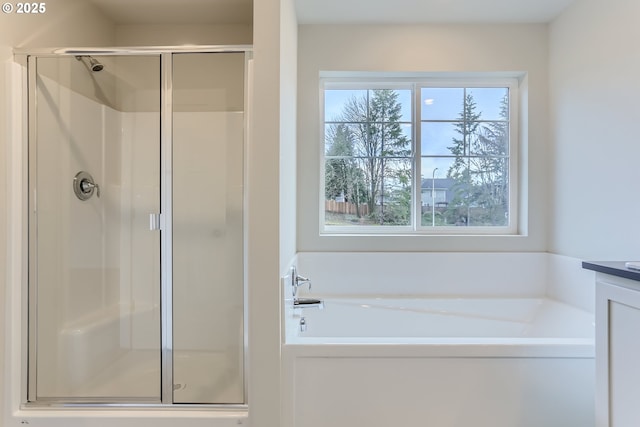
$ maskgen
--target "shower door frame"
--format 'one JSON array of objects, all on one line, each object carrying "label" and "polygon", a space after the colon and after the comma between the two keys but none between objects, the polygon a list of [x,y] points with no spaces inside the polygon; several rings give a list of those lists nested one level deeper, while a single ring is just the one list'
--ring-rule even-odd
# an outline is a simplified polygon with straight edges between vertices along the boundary
[{"label": "shower door frame", "polygon": [[[212,45],[208,46],[109,47],[103,48],[80,47],[74,48],[14,49],[14,55],[19,63],[28,64],[24,76],[23,99],[27,100],[23,106],[26,124],[23,134],[23,179],[26,185],[22,211],[27,214],[22,226],[26,244],[24,249],[22,283],[23,294],[22,301],[22,360],[26,360],[21,370],[21,394],[23,407],[54,407],[143,408],[238,410],[244,411],[248,409],[248,333],[247,244],[247,209],[243,209],[243,361],[243,404],[177,404],[173,402],[173,299],[173,227],[172,223],[173,153],[173,55],[185,53],[244,53],[244,87],[243,182],[248,182],[247,145],[249,129],[252,45]],[[36,120],[36,72],[35,59],[41,57],[72,57],[85,55],[96,56],[155,56],[160,58],[160,229],[160,262],[161,340],[160,352],[161,362],[161,403],[114,402],[110,397],[103,402],[99,399],[92,398],[85,403],[75,401],[71,403],[62,398],[37,399],[36,392],[36,367],[37,353],[36,334],[29,331],[35,323],[35,312],[37,280],[31,280],[32,272],[31,260],[34,255],[35,238],[29,230],[31,225],[29,205],[31,188],[29,183],[33,178],[31,159],[32,146],[37,139],[35,126]],[[247,185],[243,185],[243,206],[247,206]]]}]

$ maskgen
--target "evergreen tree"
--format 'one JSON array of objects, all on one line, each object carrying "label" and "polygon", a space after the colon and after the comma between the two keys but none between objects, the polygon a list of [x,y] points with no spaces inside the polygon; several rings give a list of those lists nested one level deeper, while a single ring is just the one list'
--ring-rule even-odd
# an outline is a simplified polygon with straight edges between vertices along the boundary
[{"label": "evergreen tree", "polygon": [[456,158],[447,175],[457,181],[454,188],[455,196],[449,207],[450,214],[454,215],[457,223],[469,225],[506,225],[508,207],[508,97],[504,96],[500,106],[500,121],[481,122],[481,112],[477,111],[477,106],[472,94],[468,92],[464,98],[464,104],[458,120],[454,125],[459,137],[453,138],[453,145],[449,148]]},{"label": "evergreen tree", "polygon": [[448,209],[456,224],[469,225],[469,206],[473,203],[474,193],[472,181],[472,170],[469,156],[473,139],[477,132],[480,125],[481,112],[476,111],[477,107],[476,103],[471,93],[467,93],[464,97],[463,108],[459,114],[458,121],[454,123],[455,132],[460,136],[453,139],[453,145],[449,149],[455,157],[454,162],[448,171],[448,177],[454,179],[456,183],[453,189],[454,193],[454,197]]}]

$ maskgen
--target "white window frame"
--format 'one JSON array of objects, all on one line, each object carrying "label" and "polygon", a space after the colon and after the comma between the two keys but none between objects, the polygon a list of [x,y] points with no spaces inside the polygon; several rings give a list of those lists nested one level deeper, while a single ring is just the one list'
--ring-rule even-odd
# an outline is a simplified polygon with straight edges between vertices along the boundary
[{"label": "white window frame", "polygon": [[[405,235],[517,235],[520,226],[518,189],[520,184],[520,177],[518,173],[518,164],[520,143],[519,138],[519,79],[515,76],[507,76],[503,73],[477,73],[458,76],[454,73],[421,74],[396,76],[377,73],[371,75],[354,76],[350,73],[349,77],[337,76],[321,77],[319,81],[320,121],[319,149],[320,153],[319,212],[319,231],[321,236]],[[504,87],[509,90],[509,155],[508,166],[509,188],[509,223],[505,226],[424,226],[420,225],[421,211],[421,124],[421,108],[420,91],[422,87],[479,88]],[[325,106],[324,91],[334,89],[347,89],[360,90],[377,88],[392,89],[403,89],[412,88],[412,168],[413,172],[411,205],[413,210],[411,224],[406,226],[389,225],[375,226],[351,226],[347,225],[325,226]]]}]

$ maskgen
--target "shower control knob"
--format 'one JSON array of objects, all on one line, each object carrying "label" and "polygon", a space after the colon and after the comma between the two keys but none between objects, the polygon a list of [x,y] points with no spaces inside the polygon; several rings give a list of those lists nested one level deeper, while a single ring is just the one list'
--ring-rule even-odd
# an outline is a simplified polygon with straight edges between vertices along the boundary
[{"label": "shower control knob", "polygon": [[80,186],[81,184],[81,189],[83,193],[88,194],[95,190],[96,192],[97,197],[100,197],[100,190],[98,185],[94,183],[87,180],[82,180]]},{"label": "shower control knob", "polygon": [[75,195],[82,201],[86,201],[93,196],[94,192],[99,199],[100,195],[100,190],[99,185],[95,183],[92,176],[88,173],[84,171],[79,171],[75,176],[73,182],[73,187]]}]

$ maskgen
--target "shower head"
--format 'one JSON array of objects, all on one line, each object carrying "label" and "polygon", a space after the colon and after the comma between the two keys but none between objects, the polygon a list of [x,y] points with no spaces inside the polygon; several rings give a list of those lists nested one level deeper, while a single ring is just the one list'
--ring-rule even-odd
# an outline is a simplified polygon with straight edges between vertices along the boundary
[{"label": "shower head", "polygon": [[99,72],[100,71],[104,68],[103,64],[102,64],[94,58],[90,56],[89,57],[90,67],[91,71],[95,72]]},{"label": "shower head", "polygon": [[76,56],[76,59],[81,62],[84,57],[89,58],[89,62],[88,66],[91,71],[94,72],[98,72],[104,69],[104,65],[102,64],[97,60],[91,56]]}]

